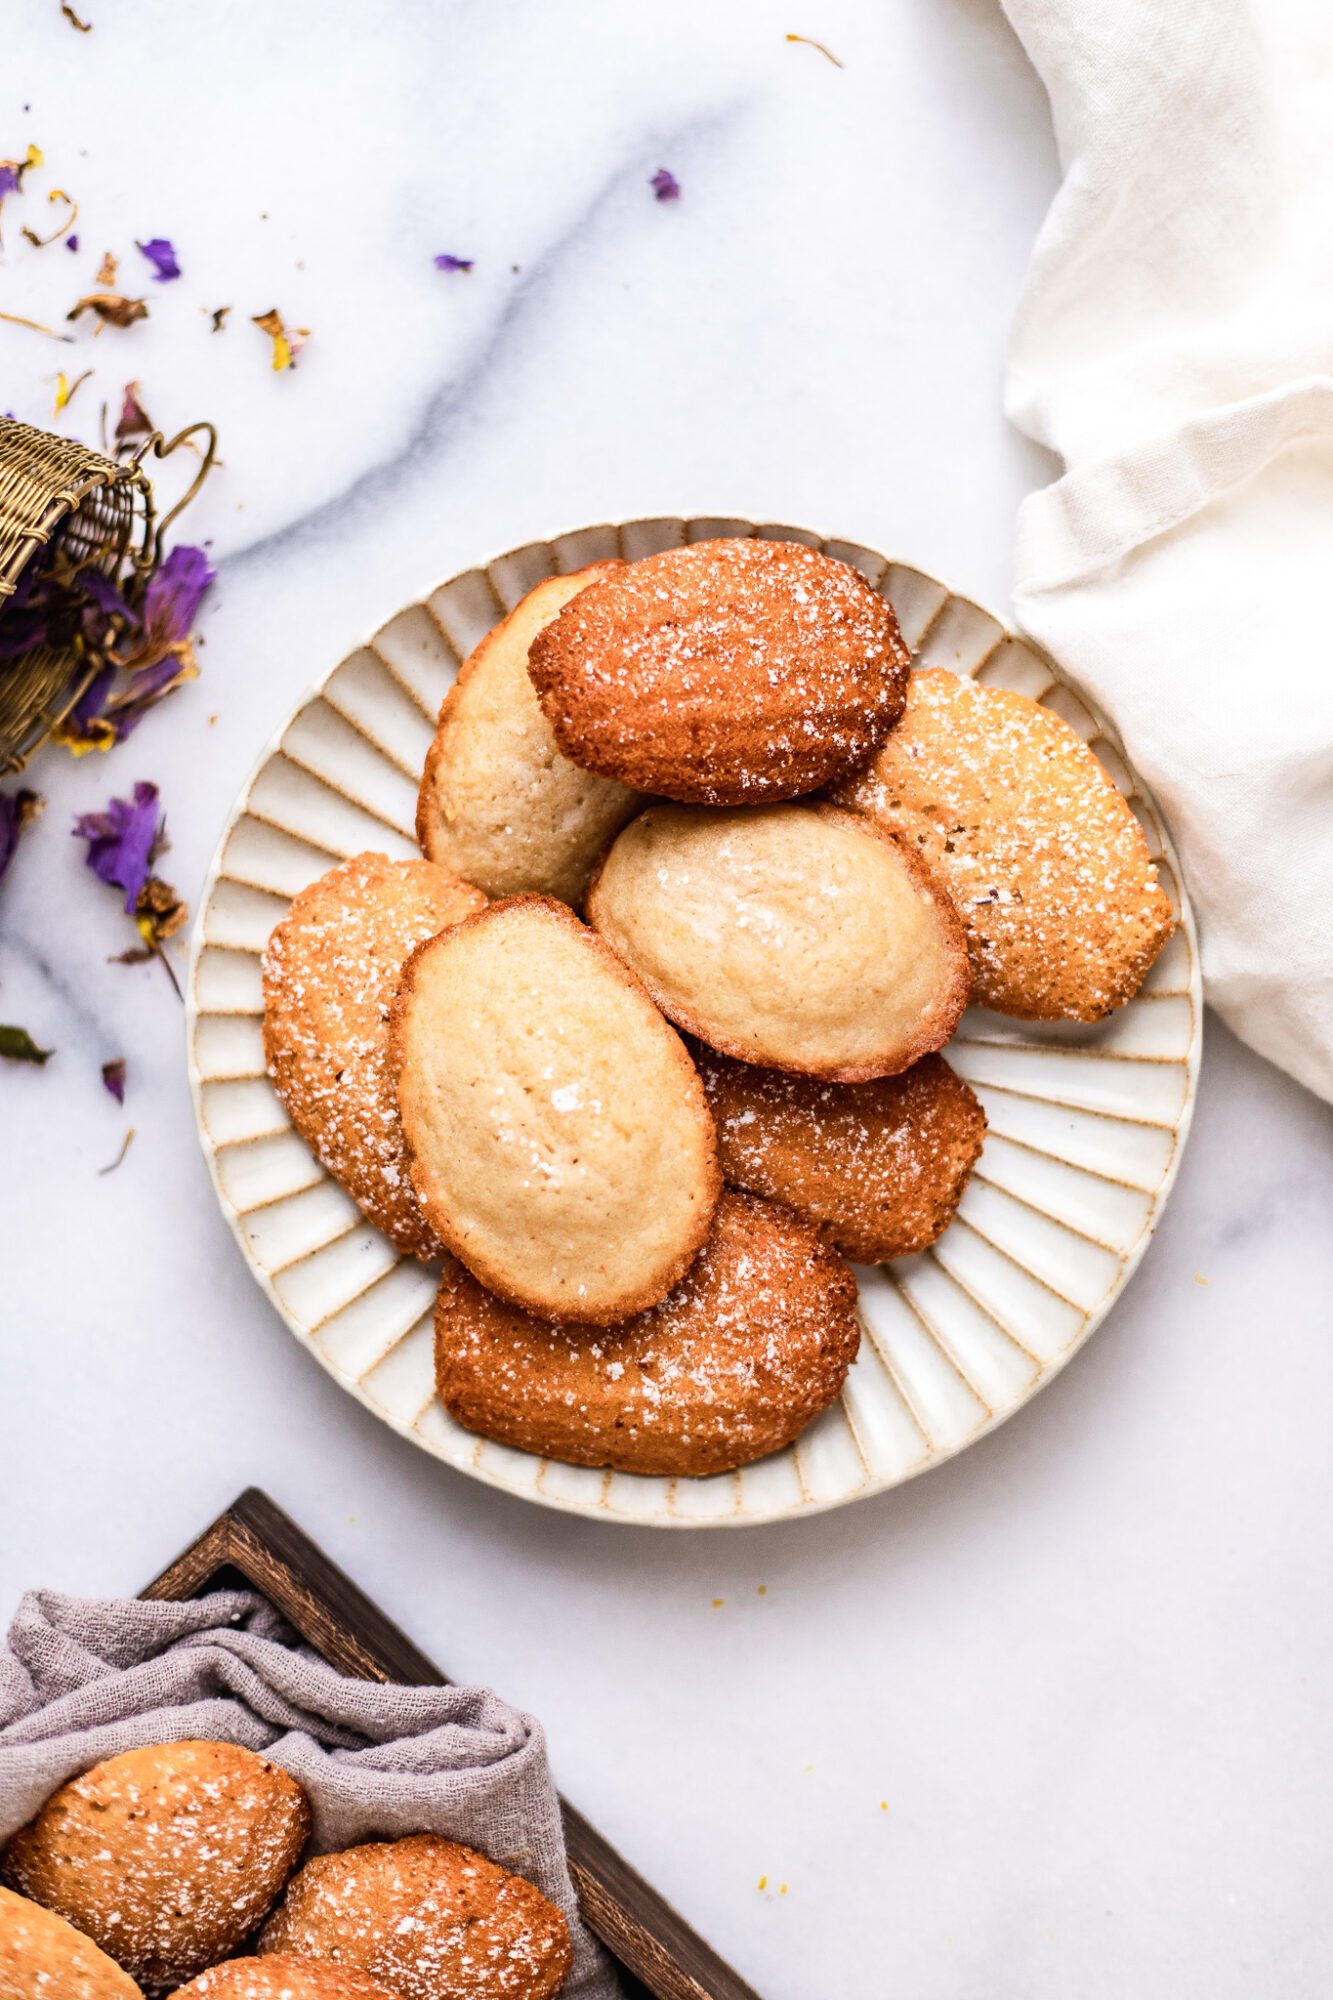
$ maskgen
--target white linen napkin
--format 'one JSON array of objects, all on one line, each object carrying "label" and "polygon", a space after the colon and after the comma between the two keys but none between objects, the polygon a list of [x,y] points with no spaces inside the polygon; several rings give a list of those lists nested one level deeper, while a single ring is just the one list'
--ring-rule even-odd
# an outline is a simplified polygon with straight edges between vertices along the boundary
[{"label": "white linen napkin", "polygon": [[1064,459],[1065,475],[1024,503],[1019,519],[1015,606],[1019,620],[1106,708],[1171,821],[1200,923],[1207,996],[1238,1035],[1324,1096],[1333,1098],[1333,4],[1311,0],[1002,0],[1050,95],[1064,181],[1039,237],[1012,339],[1006,404],[1013,421]]}]

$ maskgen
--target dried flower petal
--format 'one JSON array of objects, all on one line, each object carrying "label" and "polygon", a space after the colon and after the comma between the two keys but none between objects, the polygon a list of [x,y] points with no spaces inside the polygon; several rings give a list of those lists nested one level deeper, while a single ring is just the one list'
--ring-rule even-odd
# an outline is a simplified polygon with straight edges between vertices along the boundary
[{"label": "dried flower petal", "polygon": [[126,1060],[122,1057],[102,1064],[101,1073],[104,1086],[119,1104],[123,1105],[125,1097],[126,1075]]},{"label": "dried flower petal", "polygon": [[12,1060],[44,1065],[54,1052],[39,1048],[26,1029],[11,1025],[0,1025],[0,1057]]},{"label": "dried flower petal", "polygon": [[4,878],[12,862],[21,835],[41,814],[46,802],[40,795],[24,787],[14,793],[0,793],[0,882]]},{"label": "dried flower petal", "polygon": [[146,301],[108,292],[98,292],[81,298],[67,315],[67,320],[75,321],[87,310],[91,310],[101,323],[127,328],[137,321],[148,317],[148,307]]},{"label": "dried flower petal", "polygon": [[116,424],[115,443],[118,449],[129,439],[150,435],[156,428],[139,401],[140,382],[134,381],[125,385],[121,412]]},{"label": "dried flower petal", "polygon": [[821,54],[832,64],[840,69],[845,67],[844,63],[828,48],[821,42],[807,36],[790,32],[785,35],[786,42],[807,45]]},{"label": "dried flower petal", "polygon": [[437,254],[433,260],[436,269],[446,272],[470,272],[474,267],[474,260],[461,258],[451,254]]},{"label": "dried flower petal", "polygon": [[107,251],[103,256],[96,278],[96,284],[101,289],[111,289],[116,284],[118,261],[111,252]]},{"label": "dried flower petal", "polygon": [[44,238],[26,224],[21,232],[24,238],[35,247],[44,247],[66,235],[77,217],[78,203],[62,189],[51,189],[47,195],[48,202],[63,202],[66,206],[66,212],[56,228]]},{"label": "dried flower petal", "polygon": [[53,414],[57,414],[71,402],[78,389],[93,373],[93,369],[87,369],[71,382],[62,371],[57,374],[57,388]]},{"label": "dried flower petal", "polygon": [[232,309],[229,305],[212,310],[210,315],[212,323],[211,331],[215,333],[224,329],[225,319]]},{"label": "dried flower petal", "polygon": [[65,237],[65,245],[68,251],[77,252],[79,245],[79,238],[77,233],[72,233]]},{"label": "dried flower petal", "polygon": [[123,1162],[128,1152],[135,1135],[135,1128],[129,1128],[126,1133],[117,1157],[106,1166],[98,1170],[99,1178],[107,1175],[117,1170]]},{"label": "dried flower petal", "polygon": [[112,798],[104,812],[77,816],[72,833],[89,842],[86,863],[101,881],[125,890],[125,911],[133,917],[137,912],[137,903],[148,879],[151,853],[158,833],[158,790],[153,783],[136,782],[132,801]]},{"label": "dried flower petal", "polygon": [[64,18],[80,33],[86,33],[91,32],[93,24],[80,18],[75,11],[69,0],[60,0],[60,10]]},{"label": "dried flower petal", "polygon": [[188,905],[180,899],[173,887],[155,875],[149,875],[137,900],[135,912],[137,926],[147,946],[154,949],[181,930],[188,920]]},{"label": "dried flower petal", "polygon": [[150,649],[156,649],[155,658],[171,648],[187,644],[204,594],[217,575],[201,547],[181,544],[176,546],[149,579],[144,596],[143,621]]},{"label": "dried flower petal", "polygon": [[252,322],[269,335],[273,343],[272,367],[275,373],[294,366],[301,347],[309,337],[309,329],[287,329],[277,308],[253,317]]},{"label": "dried flower petal", "polygon": [[155,238],[145,242],[135,242],[140,252],[153,266],[156,280],[162,282],[180,278],[181,272],[174,248],[169,239]]},{"label": "dried flower petal", "polygon": [[650,179],[649,185],[653,188],[656,200],[660,202],[680,199],[681,192],[680,186],[674,175],[664,167],[660,167]]}]

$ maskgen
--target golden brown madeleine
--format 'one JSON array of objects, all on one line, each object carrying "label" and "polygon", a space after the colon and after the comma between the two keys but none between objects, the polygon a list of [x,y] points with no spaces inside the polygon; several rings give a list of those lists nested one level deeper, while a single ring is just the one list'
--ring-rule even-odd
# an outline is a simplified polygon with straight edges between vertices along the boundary
[{"label": "golden brown madeleine", "polygon": [[855,1262],[876,1263],[920,1252],[936,1241],[952,1219],[982,1145],[988,1121],[975,1094],[939,1054],[928,1055],[898,1075],[856,1084],[839,1084],[744,1064],[699,1044],[696,1057],[717,1128],[724,1181],[781,1202],[818,1226],[841,1253]]},{"label": "golden brown madeleine", "polygon": [[399,2000],[399,1995],[355,1968],[288,1952],[276,1952],[268,1956],[233,1959],[206,1972],[177,1992],[176,2000]]},{"label": "golden brown madeleine", "polygon": [[417,837],[425,856],[450,868],[494,897],[534,891],[579,904],[594,863],[609,840],[643,802],[635,791],[578,767],[561,755],[528,673],[528,650],[535,636],[587,585],[624,567],[613,561],[543,580],[491,631],[469,657],[444,702],[422,780],[417,809]]},{"label": "golden brown madeleine", "polygon": [[263,961],[264,1043],[269,1075],[299,1135],[360,1208],[404,1252],[428,1260],[441,1251],[412,1194],[388,1054],[389,1008],[404,966],[417,944],[486,905],[482,892],[428,860],[391,861],[382,854],[365,853],[335,867],[296,896],[287,915],[274,929]]},{"label": "golden brown madeleine", "polygon": [[901,713],[909,661],[891,606],[850,566],[799,544],[739,538],[700,542],[644,558],[586,589],[535,638],[528,658],[532,679],[561,751],[578,765],[646,792],[694,803],[735,804],[791,798],[817,789],[866,757]]},{"label": "golden brown madeleine", "polygon": [[562,1913],[534,1886],[470,1848],[430,1834],[365,1845],[311,1860],[290,1885],[285,1901],[260,1936],[259,1952],[290,1951],[361,1969],[407,2000],[546,2000],[558,1990],[573,1963],[567,1925]]},{"label": "golden brown madeleine", "polygon": [[266,1915],[301,1855],[312,1823],[305,1795],[288,1773],[246,1749],[224,1743],[186,1741],[130,1751],[97,1765],[59,1789],[30,1824],[10,1839],[4,1853],[4,1878],[19,1891],[63,1916],[145,1986],[182,1982],[230,1953]]},{"label": "golden brown madeleine", "polygon": [[490,1289],[537,1313],[601,1324],[658,1302],[683,1273],[704,1240],[720,1188],[713,1124],[690,1056],[632,974],[563,904],[548,898],[522,897],[502,901],[417,949],[404,975],[393,1012],[392,1046],[413,1185],[434,1231]]},{"label": "golden brown madeleine", "polygon": [[654,1475],[699,1476],[730,1470],[786,1446],[837,1396],[858,1348],[855,1277],[814,1226],[774,1203],[727,1190],[720,1201],[708,1242],[685,1277],[659,1306],[602,1331],[539,1320],[496,1299],[456,1264],[446,1267],[435,1310],[437,1387],[446,1410],[465,1428],[552,1459]]},{"label": "golden brown madeleine", "polygon": [[968,973],[963,935],[951,906],[912,854],[859,817],[827,806],[802,804],[728,811],[666,806],[649,808],[617,837],[594,879],[587,902],[588,920],[636,973],[668,1017],[711,1046],[743,1060],[844,1082],[895,1073],[948,1041],[967,999]]},{"label": "golden brown madeleine", "polygon": [[0,1887],[0,2000],[142,2000],[141,1990],[134,1980],[96,1945],[56,1913]]},{"label": "golden brown madeleine", "polygon": [[1133,997],[1174,927],[1174,917],[1135,815],[1093,754],[1067,722],[1024,695],[976,684],[943,669],[913,672],[904,717],[863,771],[843,781],[832,795],[912,845],[953,900],[967,932],[976,1002],[1022,1018],[1097,1021]]}]

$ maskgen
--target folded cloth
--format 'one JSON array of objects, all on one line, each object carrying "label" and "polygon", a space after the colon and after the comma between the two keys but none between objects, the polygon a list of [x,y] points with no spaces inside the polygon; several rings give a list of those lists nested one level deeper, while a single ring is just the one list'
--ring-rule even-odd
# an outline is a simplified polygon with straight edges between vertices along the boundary
[{"label": "folded cloth", "polygon": [[1333,689],[1329,539],[1333,518],[1333,234],[1328,225],[1328,133],[1333,124],[1333,11],[1324,0],[1223,0],[1172,6],[1157,0],[1003,0],[1049,93],[1065,179],[1037,243],[1011,347],[1006,406],[1019,427],[1063,457],[1065,476],[1024,503],[1019,520],[1015,605],[1020,622],[1103,703],[1170,819],[1200,922],[1206,994],[1239,1036],[1323,1095],[1333,1097]]},{"label": "folded cloth", "polygon": [[186,1739],[229,1741],[261,1753],[300,1781],[312,1803],[314,1848],[324,1853],[376,1837],[431,1831],[472,1845],[537,1885],[568,1919],[575,1963],[561,2000],[617,2000],[620,1989],[605,1955],[581,1922],[565,1854],[560,1815],[540,1724],[481,1688],[388,1686],[342,1677],[296,1640],[272,1607],[255,1593],[228,1590],[182,1604],[84,1600],[44,1591],[22,1599],[0,1658],[0,1841],[26,1823],[59,1785],[97,1762],[131,1748]]}]

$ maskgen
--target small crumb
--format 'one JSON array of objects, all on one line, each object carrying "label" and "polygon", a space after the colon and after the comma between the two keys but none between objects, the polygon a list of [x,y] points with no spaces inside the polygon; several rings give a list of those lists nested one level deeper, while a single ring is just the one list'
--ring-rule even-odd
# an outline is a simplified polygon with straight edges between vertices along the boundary
[{"label": "small crumb", "polygon": [[762,1584],[757,1587],[756,1594],[761,1597],[766,1596],[768,1587]]},{"label": "small crumb", "polygon": [[208,722],[210,727],[216,725],[219,718],[217,711],[208,716]]},{"label": "small crumb", "polygon": [[1193,1275],[1194,1284],[1204,1287],[1209,1287],[1210,1281],[1200,1272],[1196,1271]]},{"label": "small crumb", "polygon": [[722,1597],[718,1597],[711,1600],[711,1608],[719,1608],[723,1606],[725,1601]]},{"label": "small crumb", "polygon": [[888,1804],[886,1800],[880,1800],[880,1811],[887,1813],[888,1809]]},{"label": "small crumb", "polygon": [[812,1773],[815,1767],[813,1763],[808,1763],[802,1767],[802,1775]]},{"label": "small crumb", "polygon": [[766,1875],[761,1875],[758,1881],[757,1888],[762,1893],[766,1888],[768,1879]]},{"label": "small crumb", "polygon": [[784,1882],[779,1885],[779,1894],[785,1896],[788,1892],[788,1884]]}]

